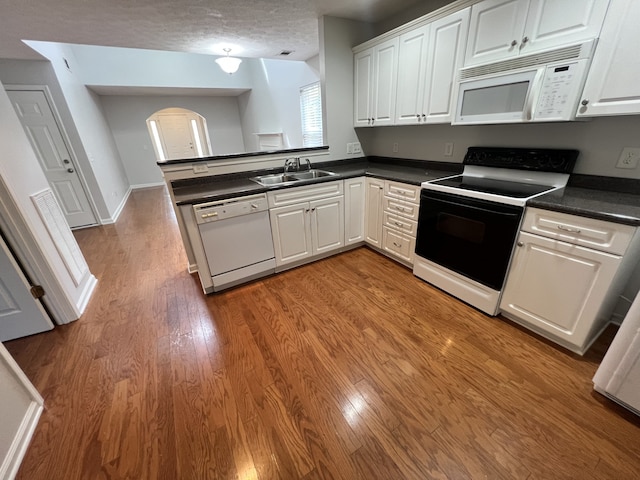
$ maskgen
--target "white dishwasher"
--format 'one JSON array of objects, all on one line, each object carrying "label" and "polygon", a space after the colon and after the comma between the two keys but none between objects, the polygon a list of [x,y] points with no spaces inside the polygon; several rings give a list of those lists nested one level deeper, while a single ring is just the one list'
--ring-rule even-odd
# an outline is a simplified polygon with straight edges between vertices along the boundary
[{"label": "white dishwasher", "polygon": [[193,207],[207,262],[214,286],[213,291],[219,291],[275,272],[275,259],[266,194],[253,195],[194,205]]}]

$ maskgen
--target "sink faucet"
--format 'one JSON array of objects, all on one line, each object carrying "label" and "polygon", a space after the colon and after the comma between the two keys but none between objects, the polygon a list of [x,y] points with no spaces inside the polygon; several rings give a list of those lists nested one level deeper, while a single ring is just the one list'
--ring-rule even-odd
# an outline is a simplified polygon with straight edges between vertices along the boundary
[{"label": "sink faucet", "polygon": [[285,160],[284,168],[284,172],[285,174],[291,170],[298,171],[300,170],[300,159],[299,157],[297,158],[290,158]]},{"label": "sink faucet", "polygon": [[306,163],[307,171],[310,171],[311,169],[311,163],[309,159],[307,158],[305,159]]}]

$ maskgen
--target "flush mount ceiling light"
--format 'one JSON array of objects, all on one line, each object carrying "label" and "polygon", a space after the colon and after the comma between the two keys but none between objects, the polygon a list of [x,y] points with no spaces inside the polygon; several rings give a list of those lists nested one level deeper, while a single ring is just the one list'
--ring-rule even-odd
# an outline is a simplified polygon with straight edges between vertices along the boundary
[{"label": "flush mount ceiling light", "polygon": [[221,57],[215,60],[215,61],[225,73],[232,74],[237,71],[242,60],[238,58],[232,57],[229,56],[230,48],[226,48],[222,49],[226,52],[226,57]]}]

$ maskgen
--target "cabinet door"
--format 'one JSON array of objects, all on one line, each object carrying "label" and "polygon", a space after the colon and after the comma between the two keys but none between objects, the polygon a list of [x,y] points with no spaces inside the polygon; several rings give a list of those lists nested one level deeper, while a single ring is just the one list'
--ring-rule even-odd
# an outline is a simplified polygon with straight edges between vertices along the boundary
[{"label": "cabinet door", "polygon": [[370,244],[377,247],[381,247],[382,225],[382,202],[384,186],[384,181],[372,178],[366,178],[365,207],[365,241]]},{"label": "cabinet door", "polygon": [[403,234],[393,229],[391,229],[385,226],[383,229],[383,235],[382,248],[387,252],[392,254],[408,264],[413,265],[415,253],[415,238]]},{"label": "cabinet door", "polygon": [[609,0],[531,0],[523,37],[521,41],[520,54],[527,54],[543,50],[552,49],[565,44],[574,43],[598,37],[607,11]]},{"label": "cabinet door", "polygon": [[310,210],[309,203],[305,203],[275,208],[269,211],[274,245],[276,264],[278,266],[303,259],[312,255],[313,251],[312,246],[309,224],[309,216]]},{"label": "cabinet door", "polygon": [[582,351],[589,341],[589,336],[595,333],[592,328],[598,319],[597,315],[620,263],[621,257],[522,232],[518,239],[518,244],[500,304],[501,309],[542,334],[546,333],[576,347],[576,351]]},{"label": "cabinet door", "polygon": [[345,214],[345,245],[350,245],[362,242],[364,241],[364,223],[365,201],[365,177],[359,177],[350,179],[344,181],[344,196],[345,204],[344,208]]},{"label": "cabinet door", "polygon": [[462,65],[469,23],[470,8],[467,8],[432,23],[429,38],[429,50],[427,61],[422,112],[424,123],[451,123],[453,118],[452,105],[457,84],[457,74]]},{"label": "cabinet door", "polygon": [[373,52],[373,48],[359,53],[354,56],[354,127],[371,126],[372,114],[371,110],[373,94],[373,63],[374,59]]},{"label": "cabinet door", "polygon": [[429,32],[429,26],[422,26],[400,36],[399,40],[398,71],[398,80],[395,124],[419,124],[424,117],[422,107],[424,102],[425,80]]},{"label": "cabinet door", "polygon": [[640,30],[637,24],[640,17],[640,2],[632,0],[618,0],[613,2],[607,15],[583,92],[582,102],[588,104],[579,107],[577,116],[590,116],[640,114],[640,57],[637,52],[640,41]]},{"label": "cabinet door", "polygon": [[374,90],[373,99],[373,126],[391,125],[394,123],[397,86],[398,52],[399,42],[399,38],[395,37],[380,44],[374,48],[373,77]]},{"label": "cabinet door", "polygon": [[516,56],[519,52],[520,43],[525,25],[529,0],[485,0],[472,6],[469,32],[464,65],[467,66],[493,62]]},{"label": "cabinet door", "polygon": [[311,231],[313,254],[319,254],[339,248],[344,246],[344,197],[340,196],[332,198],[310,202],[311,220]]}]

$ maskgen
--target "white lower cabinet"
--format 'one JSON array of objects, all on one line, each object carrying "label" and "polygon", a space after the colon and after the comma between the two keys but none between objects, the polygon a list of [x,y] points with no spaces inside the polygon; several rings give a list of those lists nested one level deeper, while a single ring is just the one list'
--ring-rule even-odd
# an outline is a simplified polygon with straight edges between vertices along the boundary
[{"label": "white lower cabinet", "polygon": [[415,243],[419,205],[420,187],[393,181],[367,178],[366,183],[366,202],[365,225],[366,235],[365,240],[368,244],[407,266],[413,265],[415,254]]},{"label": "white lower cabinet", "polygon": [[269,193],[268,198],[270,205],[280,205],[269,210],[276,262],[276,267],[300,261],[338,249],[344,246],[344,199],[342,187],[343,181],[320,184],[316,186],[289,189]]},{"label": "white lower cabinet", "polygon": [[384,189],[384,180],[373,178],[366,178],[365,187],[365,241],[370,245],[376,247],[381,248],[382,244],[382,201]]},{"label": "white lower cabinet", "polygon": [[366,181],[364,176],[344,180],[344,183],[345,238],[344,239],[345,246],[354,245],[363,242],[365,238],[365,185]]},{"label": "white lower cabinet", "polygon": [[[633,227],[530,208],[526,212],[523,228],[533,230],[537,233],[523,231],[519,234],[514,256],[500,304],[500,309],[505,316],[515,321],[579,354],[584,353],[606,325],[624,282],[628,266],[637,262],[633,255],[624,255],[635,231]],[[593,232],[598,232],[603,239],[626,238],[626,245],[615,245],[623,248],[614,253],[610,252],[611,242],[603,243],[599,250],[580,245]]]}]

